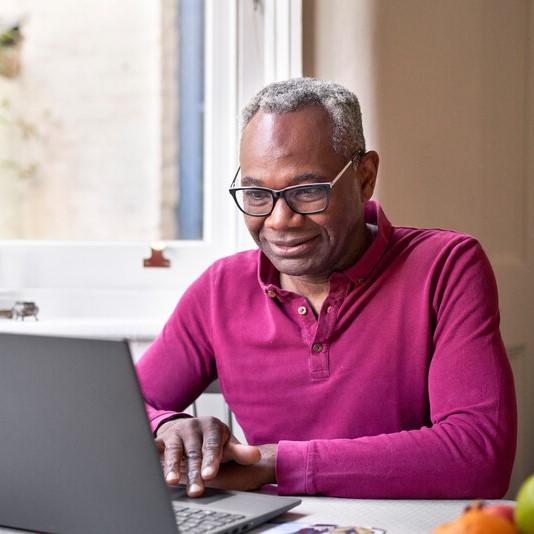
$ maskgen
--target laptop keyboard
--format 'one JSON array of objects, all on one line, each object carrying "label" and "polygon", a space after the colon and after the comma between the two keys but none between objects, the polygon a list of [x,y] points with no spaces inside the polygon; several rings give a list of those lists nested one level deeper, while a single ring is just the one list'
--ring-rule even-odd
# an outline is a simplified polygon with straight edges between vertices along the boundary
[{"label": "laptop keyboard", "polygon": [[192,508],[186,507],[178,503],[172,502],[173,507],[178,527],[180,533],[207,533],[243,519],[246,517],[242,515],[212,511],[214,510]]}]

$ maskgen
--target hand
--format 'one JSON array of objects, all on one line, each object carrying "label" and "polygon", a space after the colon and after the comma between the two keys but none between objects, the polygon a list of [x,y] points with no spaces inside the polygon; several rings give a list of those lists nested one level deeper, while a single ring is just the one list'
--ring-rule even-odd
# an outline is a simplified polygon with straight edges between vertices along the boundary
[{"label": "hand", "polygon": [[276,444],[257,445],[262,457],[258,462],[251,465],[241,465],[235,462],[222,463],[216,476],[207,481],[206,486],[224,489],[246,491],[258,489],[267,484],[272,484],[276,483],[275,463],[277,448]]},{"label": "hand", "polygon": [[162,461],[165,477],[168,484],[175,485],[179,483],[186,483],[188,495],[192,497],[199,496],[203,493],[206,481],[215,478],[222,462],[233,462],[245,466],[257,463],[261,457],[260,451],[257,447],[242,445],[230,432],[229,428],[217,418],[211,417],[177,419],[165,423],[158,429],[155,442],[162,455]]}]

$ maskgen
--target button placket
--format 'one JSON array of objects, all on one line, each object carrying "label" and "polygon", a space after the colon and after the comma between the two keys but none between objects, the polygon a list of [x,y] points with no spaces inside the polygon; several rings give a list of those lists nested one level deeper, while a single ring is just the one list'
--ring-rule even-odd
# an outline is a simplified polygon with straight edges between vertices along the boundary
[{"label": "button placket", "polygon": [[309,305],[308,301],[300,295],[293,294],[289,294],[284,301],[288,313],[295,321],[300,329],[303,342],[308,346],[312,343],[316,334],[317,320]]},{"label": "button placket", "polygon": [[336,322],[338,309],[341,304],[342,298],[337,294],[329,297],[325,302],[318,319],[317,328],[314,336],[309,346],[310,371],[313,379],[329,378],[330,373],[330,360],[329,355],[330,349],[330,345],[329,341],[334,333]]},{"label": "button placket", "polygon": [[328,378],[330,374],[329,369],[329,347],[327,343],[323,342],[321,343],[315,342],[310,346],[309,366],[312,379],[319,379]]}]

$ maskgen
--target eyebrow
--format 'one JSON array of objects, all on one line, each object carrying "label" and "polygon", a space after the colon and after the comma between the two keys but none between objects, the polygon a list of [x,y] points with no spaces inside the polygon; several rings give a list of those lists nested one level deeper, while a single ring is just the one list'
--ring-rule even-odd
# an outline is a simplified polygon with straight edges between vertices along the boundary
[{"label": "eyebrow", "polygon": [[[316,183],[327,182],[329,179],[322,175],[313,173],[305,173],[292,177],[291,180],[293,182],[297,182],[293,185],[297,185],[301,183]],[[249,176],[242,176],[240,180],[241,186],[248,187],[250,186],[265,187],[262,180]]]}]

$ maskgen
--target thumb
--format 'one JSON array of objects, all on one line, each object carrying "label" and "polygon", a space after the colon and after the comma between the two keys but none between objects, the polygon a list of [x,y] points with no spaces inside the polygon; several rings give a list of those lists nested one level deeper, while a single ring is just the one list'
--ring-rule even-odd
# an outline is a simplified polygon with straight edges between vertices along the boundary
[{"label": "thumb", "polygon": [[259,447],[241,444],[237,439],[232,436],[232,437],[227,443],[224,448],[222,461],[225,462],[233,461],[242,465],[251,465],[257,463],[261,458],[261,453]]}]

